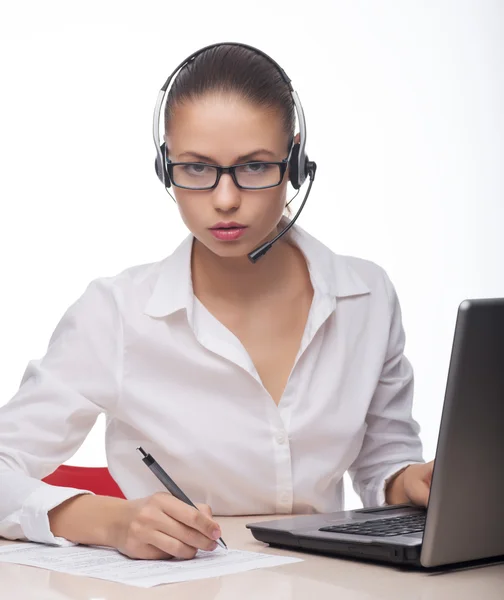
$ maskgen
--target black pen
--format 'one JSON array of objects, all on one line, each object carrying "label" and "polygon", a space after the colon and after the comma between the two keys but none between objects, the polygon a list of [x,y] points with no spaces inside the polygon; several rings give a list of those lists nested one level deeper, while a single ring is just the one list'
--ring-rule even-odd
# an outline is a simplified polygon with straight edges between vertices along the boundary
[{"label": "black pen", "polygon": [[[163,485],[167,488],[174,497],[199,510],[194,504],[163,469],[151,455],[146,453],[141,447],[136,448],[143,456],[142,460],[149,468]],[[225,549],[228,549],[221,537],[217,541],[218,544]]]}]

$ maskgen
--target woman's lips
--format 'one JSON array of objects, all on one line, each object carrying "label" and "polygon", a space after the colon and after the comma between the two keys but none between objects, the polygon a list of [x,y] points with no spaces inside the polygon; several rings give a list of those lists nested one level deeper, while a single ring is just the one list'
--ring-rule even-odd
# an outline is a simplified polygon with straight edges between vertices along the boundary
[{"label": "woman's lips", "polygon": [[209,230],[215,238],[222,241],[233,241],[239,239],[244,233],[247,228],[246,226],[235,226],[237,227],[219,228],[213,228]]}]

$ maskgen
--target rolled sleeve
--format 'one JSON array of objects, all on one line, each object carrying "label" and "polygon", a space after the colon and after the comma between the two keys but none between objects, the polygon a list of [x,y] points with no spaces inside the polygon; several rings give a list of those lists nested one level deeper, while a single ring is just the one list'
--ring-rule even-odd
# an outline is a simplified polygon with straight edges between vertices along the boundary
[{"label": "rolled sleeve", "polygon": [[385,505],[385,488],[387,480],[401,469],[411,464],[423,463],[422,444],[419,436],[420,430],[419,424],[413,419],[412,410],[414,387],[414,378],[412,366],[404,355],[405,337],[400,306],[395,289],[387,275],[383,272],[390,308],[390,328],[386,356],[380,377],[366,416],[367,429],[359,455],[348,470],[355,490],[359,495],[365,507]]},{"label": "rolled sleeve", "polygon": [[19,525],[26,538],[32,541],[59,546],[71,546],[76,544],[64,538],[54,536],[50,529],[48,514],[50,510],[68,499],[81,494],[94,494],[87,490],[80,490],[75,488],[59,487],[45,484],[37,487],[34,491],[25,501],[22,508],[19,512]]}]

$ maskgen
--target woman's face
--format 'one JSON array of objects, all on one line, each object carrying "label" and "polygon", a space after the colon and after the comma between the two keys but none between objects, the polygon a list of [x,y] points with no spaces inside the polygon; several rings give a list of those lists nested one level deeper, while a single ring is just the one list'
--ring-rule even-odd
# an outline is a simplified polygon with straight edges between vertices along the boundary
[{"label": "woman's face", "polygon": [[[226,166],[253,161],[281,161],[288,156],[288,136],[283,129],[280,112],[256,106],[233,94],[214,93],[177,105],[174,109],[165,138],[169,159],[173,162],[204,162],[217,165]],[[223,174],[214,190],[197,191],[172,187],[182,219],[195,238],[220,257],[238,257],[246,255],[262,243],[275,235],[286,204],[287,170],[280,186],[259,190],[244,190],[237,187],[229,174]],[[237,240],[221,240],[210,229],[220,222],[235,222],[247,227]]]}]

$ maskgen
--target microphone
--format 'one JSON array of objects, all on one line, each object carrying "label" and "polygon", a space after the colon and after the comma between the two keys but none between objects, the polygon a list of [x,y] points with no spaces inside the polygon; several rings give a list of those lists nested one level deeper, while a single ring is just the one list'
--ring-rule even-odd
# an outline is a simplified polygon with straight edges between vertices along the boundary
[{"label": "microphone", "polygon": [[280,239],[293,225],[299,216],[309,196],[315,176],[317,166],[315,162],[309,161],[307,164],[307,169],[310,179],[309,185],[306,194],[298,211],[291,221],[289,223],[274,239],[263,244],[248,254],[248,258],[252,263],[256,263],[264,254],[270,250],[274,243]]}]

